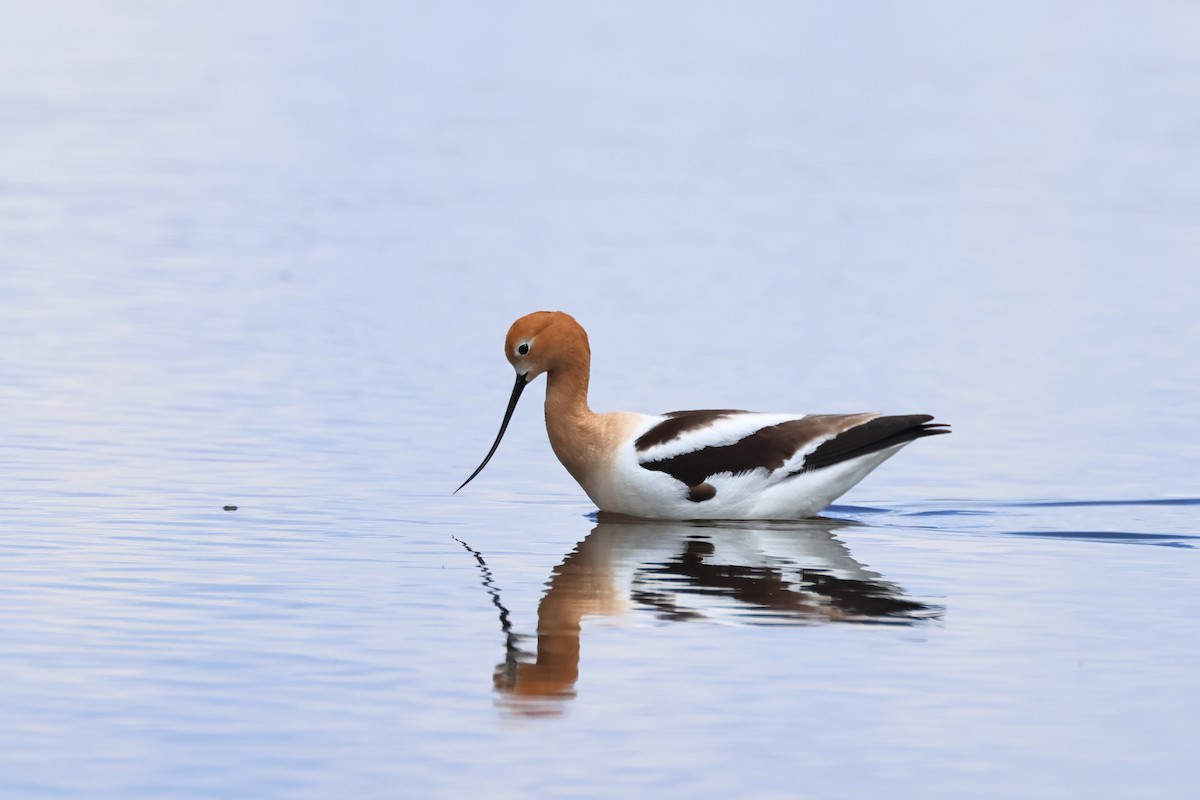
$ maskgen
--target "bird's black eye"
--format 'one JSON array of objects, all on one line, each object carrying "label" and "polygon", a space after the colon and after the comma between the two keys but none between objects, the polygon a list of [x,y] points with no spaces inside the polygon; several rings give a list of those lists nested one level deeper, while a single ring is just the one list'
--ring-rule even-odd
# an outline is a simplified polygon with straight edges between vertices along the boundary
[{"label": "bird's black eye", "polygon": [[530,348],[528,343],[523,343],[518,346],[516,351],[518,355],[523,356],[528,354]]}]

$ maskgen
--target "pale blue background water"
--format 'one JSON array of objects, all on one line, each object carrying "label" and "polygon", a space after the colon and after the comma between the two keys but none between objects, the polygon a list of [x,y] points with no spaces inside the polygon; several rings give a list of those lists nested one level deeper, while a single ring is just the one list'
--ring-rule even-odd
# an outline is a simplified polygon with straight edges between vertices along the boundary
[{"label": "pale blue background water", "polygon": [[[563,4],[130,2],[7,2],[0,12],[0,796],[11,797],[650,796],[1179,797],[1196,793],[1200,667],[1200,385],[1200,8],[1191,3],[993,4]],[[597,528],[591,506],[549,452],[533,393],[489,469],[459,496],[449,496],[490,444],[512,381],[500,347],[511,319],[539,307],[570,310],[591,332],[595,408],[651,411],[710,406],[767,410],[933,412],[956,434],[918,443],[882,467],[829,513],[849,522],[824,533],[800,526],[756,551],[734,530]],[[917,623],[844,624],[785,614],[653,574],[689,541],[713,544],[741,567],[842,569],[845,556],[936,613]],[[452,536],[478,550],[528,652],[551,575],[583,539],[589,578],[635,579],[704,617],[673,622],[618,588],[582,620],[578,674],[564,700],[522,700],[493,687],[506,642],[477,562]],[[560,577],[561,597],[590,592]]]}]

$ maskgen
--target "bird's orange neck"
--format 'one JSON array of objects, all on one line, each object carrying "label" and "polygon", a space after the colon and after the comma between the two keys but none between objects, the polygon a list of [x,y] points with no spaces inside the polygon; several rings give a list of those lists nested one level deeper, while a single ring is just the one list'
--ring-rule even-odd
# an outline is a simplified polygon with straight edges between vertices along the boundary
[{"label": "bird's orange neck", "polygon": [[545,416],[548,435],[555,454],[576,480],[580,480],[589,465],[594,465],[594,458],[602,444],[598,415],[589,408],[587,399],[590,376],[590,359],[585,349],[581,350],[547,373],[547,386],[545,404]]}]

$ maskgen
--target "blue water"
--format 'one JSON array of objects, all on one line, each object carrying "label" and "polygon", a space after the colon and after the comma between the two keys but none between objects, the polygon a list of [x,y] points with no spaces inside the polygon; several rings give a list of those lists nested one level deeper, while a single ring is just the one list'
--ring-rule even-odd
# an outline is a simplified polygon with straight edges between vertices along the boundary
[{"label": "blue water", "polygon": [[[1200,14],[1189,4],[798,4],[532,5],[124,2],[55,5],[10,1],[0,13],[0,673],[0,797],[27,798],[591,797],[1187,797],[1200,790],[1191,758],[1200,739],[1200,384],[1197,380],[1200,226]],[[541,307],[568,310],[589,330],[594,353],[593,408],[653,412],[698,406],[770,411],[935,413],[955,434],[912,444],[815,521],[789,524],[643,523],[602,519],[550,453],[533,386],[489,468],[452,497],[491,442],[512,383],[502,336],[514,318]]]}]

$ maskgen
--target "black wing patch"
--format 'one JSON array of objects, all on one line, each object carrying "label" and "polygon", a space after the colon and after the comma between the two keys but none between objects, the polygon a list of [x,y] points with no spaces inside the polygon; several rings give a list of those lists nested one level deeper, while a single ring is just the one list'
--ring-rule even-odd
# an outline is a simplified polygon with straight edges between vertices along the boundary
[{"label": "black wing patch", "polygon": [[635,447],[638,452],[643,452],[657,445],[671,441],[691,430],[705,427],[720,419],[745,412],[734,410],[699,410],[695,411],[677,411],[666,414],[667,419],[642,434],[635,442]]},{"label": "black wing patch", "polygon": [[829,433],[828,417],[810,416],[762,428],[732,444],[705,448],[663,459],[642,462],[641,466],[649,470],[665,472],[691,488],[702,484],[712,475],[725,472],[739,474],[762,468],[769,470],[779,469],[807,440]]},{"label": "black wing patch", "polygon": [[[705,482],[713,475],[722,473],[741,474],[758,469],[777,470],[799,451],[815,439],[827,439],[805,458],[801,468],[788,474],[795,476],[910,442],[914,439],[951,432],[945,424],[932,422],[931,415],[900,415],[879,417],[854,424],[856,415],[810,415],[762,428],[731,444],[708,447],[666,458],[641,462],[642,468],[666,473],[689,487],[688,499],[698,502],[715,497],[715,489]],[[705,411],[701,412],[681,412],[653,428],[636,441],[639,450],[673,439],[683,432],[738,412],[730,411]],[[677,420],[683,420],[674,427],[661,430]],[[649,444],[642,442],[653,435]]]},{"label": "black wing patch", "polygon": [[795,475],[834,465],[838,463],[907,443],[919,438],[951,432],[945,423],[931,423],[932,415],[896,415],[879,417],[851,428],[826,441],[805,457],[802,468],[790,474]]}]

